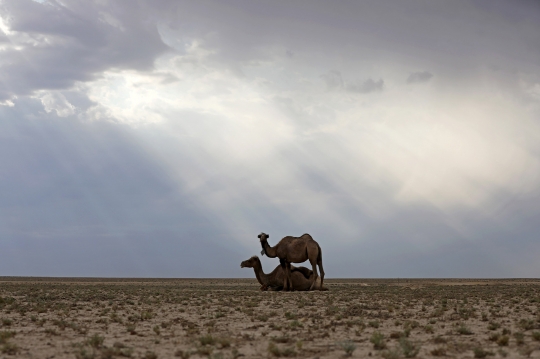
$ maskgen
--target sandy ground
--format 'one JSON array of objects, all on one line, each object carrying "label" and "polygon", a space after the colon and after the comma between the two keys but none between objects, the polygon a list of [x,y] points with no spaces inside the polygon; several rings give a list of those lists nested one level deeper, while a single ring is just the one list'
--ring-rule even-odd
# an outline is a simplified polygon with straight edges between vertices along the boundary
[{"label": "sandy ground", "polygon": [[0,358],[189,358],[259,358],[288,357],[315,358],[368,357],[389,358],[418,357],[470,358],[477,357],[540,358],[540,280],[466,280],[460,279],[426,280],[389,279],[385,280],[351,279],[325,281],[329,292],[260,292],[258,282],[250,279],[104,279],[14,278],[0,277]]}]

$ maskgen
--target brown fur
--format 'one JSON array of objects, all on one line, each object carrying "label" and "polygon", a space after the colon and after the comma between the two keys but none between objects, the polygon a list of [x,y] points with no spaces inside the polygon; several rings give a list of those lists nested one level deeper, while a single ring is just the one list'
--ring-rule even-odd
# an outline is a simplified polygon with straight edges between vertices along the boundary
[{"label": "brown fur", "polygon": [[[261,286],[260,290],[270,290],[275,291],[282,290],[284,281],[285,274],[283,269],[280,264],[269,274],[264,273],[260,259],[256,256],[254,256],[249,259],[242,262],[241,267],[253,268],[257,279]],[[298,291],[306,291],[310,290],[313,283],[314,276],[313,275],[313,271],[305,267],[297,267],[291,266],[291,271],[292,289]],[[319,283],[317,283],[313,289],[320,289]],[[327,290],[325,287],[320,290]]]},{"label": "brown fur", "polygon": [[322,288],[324,277],[324,272],[322,264],[322,251],[318,244],[309,234],[305,234],[300,237],[296,237],[288,236],[283,238],[276,246],[272,247],[268,244],[269,235],[262,232],[259,236],[261,244],[263,249],[262,254],[266,254],[270,258],[280,258],[280,263],[285,272],[284,285],[284,290],[289,290],[291,283],[291,271],[290,269],[291,263],[301,263],[309,259],[314,275],[314,280],[311,289],[314,289],[315,284],[318,277],[317,266],[319,267],[321,274],[321,286]]}]

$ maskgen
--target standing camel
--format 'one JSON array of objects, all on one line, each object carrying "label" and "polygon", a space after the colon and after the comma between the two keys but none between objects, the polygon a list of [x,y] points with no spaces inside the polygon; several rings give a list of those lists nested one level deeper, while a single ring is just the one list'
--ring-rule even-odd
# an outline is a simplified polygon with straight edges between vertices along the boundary
[{"label": "standing camel", "polygon": [[321,284],[321,288],[323,287],[324,273],[322,262],[322,251],[318,244],[309,234],[305,234],[300,237],[295,237],[289,236],[282,238],[276,246],[272,247],[266,242],[270,235],[262,233],[258,235],[262,248],[261,255],[266,255],[271,258],[278,257],[281,265],[285,272],[284,285],[284,290],[292,289],[291,272],[290,267],[292,263],[301,263],[307,260],[311,263],[314,275],[314,279],[310,289],[313,290],[318,277],[317,268],[317,264],[320,270]]}]

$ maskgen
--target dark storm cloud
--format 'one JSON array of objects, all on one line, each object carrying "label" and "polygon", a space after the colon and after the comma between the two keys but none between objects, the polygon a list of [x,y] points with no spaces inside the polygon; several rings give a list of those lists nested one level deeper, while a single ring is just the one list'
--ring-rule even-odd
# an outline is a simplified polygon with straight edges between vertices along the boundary
[{"label": "dark storm cloud", "polygon": [[[275,6],[266,3],[243,1],[225,3],[210,1],[182,3],[172,1],[140,2],[65,2],[49,1],[42,4],[31,0],[5,2],[2,13],[11,29],[20,35],[13,35],[21,49],[4,51],[0,66],[0,86],[1,100],[13,95],[25,95],[36,89],[68,88],[76,81],[88,81],[109,68],[149,69],[158,55],[167,50],[157,30],[158,25],[167,29],[171,41],[179,44],[178,50],[195,39],[201,41],[204,47],[212,49],[215,62],[232,68],[240,74],[239,64],[272,57],[264,47],[277,45],[286,49],[282,52],[286,58],[294,52],[294,61],[308,61],[313,64],[333,63],[339,57],[344,71],[360,59],[371,61],[384,57],[395,57],[397,61],[436,62],[447,71],[462,74],[476,69],[480,65],[530,68],[531,60],[539,57],[540,32],[536,30],[540,5],[530,2],[510,5],[507,1],[473,2],[467,4],[414,2],[409,4],[378,1],[351,3],[337,7],[321,2],[282,4]],[[369,86],[350,80],[349,88],[362,91]],[[389,5],[396,11],[385,11]],[[484,30],[478,31],[479,22]],[[375,74],[377,79],[385,74]]]},{"label": "dark storm cloud", "polygon": [[433,76],[434,75],[427,71],[420,71],[418,72],[414,72],[409,75],[406,81],[408,84],[428,82]]},{"label": "dark storm cloud", "polygon": [[342,70],[383,58],[418,66],[435,64],[434,71],[441,67],[450,73],[462,76],[477,71],[478,67],[488,65],[531,69],[531,60],[539,57],[540,30],[538,31],[540,4],[533,2],[486,1],[459,3],[450,2],[438,3],[419,1],[398,3],[382,0],[343,3],[338,6],[324,2],[305,2],[283,3],[278,6],[267,3],[244,1],[227,2],[203,1],[172,5],[166,15],[167,25],[178,37],[202,39],[206,47],[214,49],[214,58],[222,64],[233,66],[253,60],[270,58],[274,55],[264,51],[264,46],[278,46],[295,52],[294,61],[304,61],[312,65],[329,65]]},{"label": "dark storm cloud", "polygon": [[49,1],[41,3],[30,0],[21,0],[4,3],[0,15],[5,19],[10,30],[11,42],[19,48],[9,47],[4,51],[0,60],[0,100],[13,96],[27,95],[38,89],[63,89],[71,87],[75,81],[87,81],[100,76],[102,72],[110,68],[143,70],[151,68],[156,57],[169,48],[162,42],[155,23],[150,15],[152,9],[151,4],[126,2],[102,3],[69,1],[65,2]]}]

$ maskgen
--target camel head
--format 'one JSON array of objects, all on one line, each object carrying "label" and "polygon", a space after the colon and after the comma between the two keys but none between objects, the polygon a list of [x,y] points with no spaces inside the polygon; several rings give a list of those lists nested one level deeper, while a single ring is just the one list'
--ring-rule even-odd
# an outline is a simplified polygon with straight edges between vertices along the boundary
[{"label": "camel head", "polygon": [[251,258],[242,262],[241,263],[241,268],[245,268],[245,267],[249,268],[253,268],[258,260],[259,261],[260,261],[258,257],[256,256],[252,256]]},{"label": "camel head", "polygon": [[269,238],[269,234],[265,234],[264,232],[260,232],[262,233],[258,235],[258,237],[260,240],[261,246],[262,248],[261,255],[265,256],[264,255],[266,254],[265,247],[265,243],[267,243],[267,239]]}]

